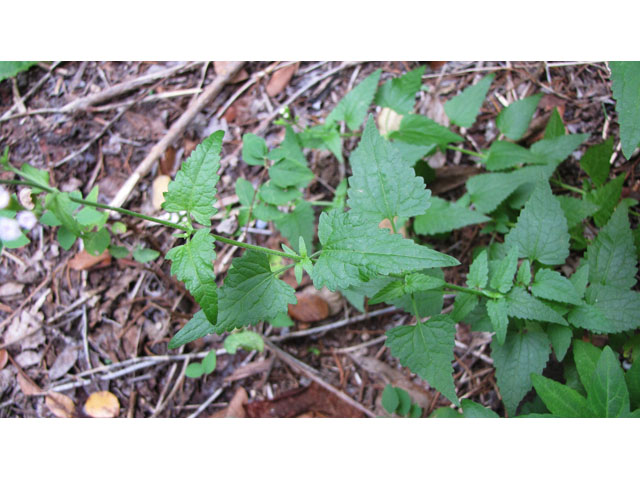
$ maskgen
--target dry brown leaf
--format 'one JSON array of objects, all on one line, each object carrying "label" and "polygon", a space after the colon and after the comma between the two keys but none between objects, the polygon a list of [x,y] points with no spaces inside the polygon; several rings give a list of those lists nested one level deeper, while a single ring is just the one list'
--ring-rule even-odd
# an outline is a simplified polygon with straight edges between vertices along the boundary
[{"label": "dry brown leaf", "polygon": [[[214,70],[217,75],[224,75],[228,71],[229,65],[234,62],[226,61],[214,61]],[[237,83],[245,80],[249,78],[247,71],[243,69],[237,73],[234,77],[231,83]]]},{"label": "dry brown leaf", "polygon": [[15,282],[6,282],[0,286],[0,297],[9,297],[20,294],[24,288],[23,284]]},{"label": "dry brown leaf", "polygon": [[399,130],[400,126],[403,116],[388,107],[383,107],[377,117],[378,127],[381,135],[385,136],[391,132]]},{"label": "dry brown leaf", "polygon": [[17,375],[17,380],[20,388],[24,395],[29,396],[35,395],[39,395],[43,393],[43,390],[25,374],[20,371]]},{"label": "dry brown leaf", "polygon": [[59,418],[71,418],[75,417],[75,404],[71,398],[59,392],[48,392],[45,403],[52,413]]},{"label": "dry brown leaf", "polygon": [[236,390],[236,391],[231,401],[227,407],[213,414],[210,418],[245,418],[246,414],[244,406],[248,400],[248,396],[246,391],[241,387]]},{"label": "dry brown leaf", "polygon": [[326,301],[320,296],[316,294],[310,294],[302,292],[296,294],[297,304],[288,304],[288,313],[291,318],[298,321],[306,323],[320,321],[328,317],[329,313],[329,307]]},{"label": "dry brown leaf", "polygon": [[298,63],[285,67],[274,72],[269,81],[266,87],[266,91],[269,96],[274,97],[283,91],[289,83],[291,79],[296,72],[298,68]]},{"label": "dry brown leaf", "polygon": [[428,61],[429,65],[432,70],[437,70],[439,69],[447,63],[447,61]]},{"label": "dry brown leaf", "polygon": [[120,406],[117,397],[112,393],[108,391],[100,391],[91,394],[85,403],[84,408],[86,414],[94,418],[114,418],[119,414]]},{"label": "dry brown leaf", "polygon": [[242,365],[235,369],[235,371],[224,379],[225,382],[231,382],[235,381],[267,371],[271,366],[275,357],[271,357],[270,359],[265,359],[251,362],[245,365]]},{"label": "dry brown leaf", "polygon": [[[393,229],[391,223],[388,219],[383,219],[379,224],[379,228],[384,228],[393,231]],[[405,226],[403,225],[398,231],[402,236],[406,238],[407,236],[407,232]],[[397,222],[398,218],[399,217],[395,217],[393,221]],[[397,227],[397,223],[396,222],[396,227]]]},{"label": "dry brown leaf", "polygon": [[6,349],[0,349],[0,370],[2,370],[6,365],[8,361],[8,353]]},{"label": "dry brown leaf", "polygon": [[106,250],[101,254],[97,256],[94,256],[83,250],[77,253],[68,263],[69,267],[74,270],[85,270],[97,265],[100,267],[108,266],[111,262],[111,256],[108,250]]},{"label": "dry brown leaf", "polygon": [[167,175],[172,176],[175,165],[176,152],[174,146],[168,146],[159,162],[159,171],[160,175]]},{"label": "dry brown leaf", "polygon": [[62,377],[73,367],[77,360],[78,356],[78,347],[75,345],[69,345],[57,356],[48,373],[51,381]]},{"label": "dry brown leaf", "polygon": [[162,209],[162,205],[164,202],[164,195],[168,190],[168,186],[172,179],[167,175],[158,175],[154,180],[152,186],[152,204],[155,210],[158,211]]}]

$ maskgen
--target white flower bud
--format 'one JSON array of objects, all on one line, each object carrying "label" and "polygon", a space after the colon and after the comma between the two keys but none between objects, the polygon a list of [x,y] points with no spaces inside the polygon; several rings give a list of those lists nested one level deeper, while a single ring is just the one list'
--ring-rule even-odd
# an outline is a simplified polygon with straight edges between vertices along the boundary
[{"label": "white flower bud", "polygon": [[4,187],[0,186],[0,209],[2,209],[8,206],[10,201],[10,195],[9,193]]},{"label": "white flower bud", "polygon": [[16,240],[20,237],[22,233],[18,222],[14,219],[4,217],[0,217],[0,239],[4,242],[12,241]]},{"label": "white flower bud", "polygon": [[20,227],[27,230],[31,230],[37,223],[37,219],[35,215],[30,211],[21,211],[17,213],[17,217],[16,218],[18,223]]}]

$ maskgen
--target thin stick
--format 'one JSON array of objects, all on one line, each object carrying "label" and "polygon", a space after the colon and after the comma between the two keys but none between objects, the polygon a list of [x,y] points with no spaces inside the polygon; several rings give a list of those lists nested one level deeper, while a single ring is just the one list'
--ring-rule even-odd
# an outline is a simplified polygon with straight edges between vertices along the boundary
[{"label": "thin stick", "polygon": [[287,339],[303,337],[325,332],[361,321],[390,313],[394,313],[401,310],[397,307],[391,306],[373,312],[369,312],[352,318],[345,318],[336,322],[329,324],[305,330],[293,332],[275,337],[269,337],[269,340],[273,342],[279,342]]},{"label": "thin stick", "polygon": [[200,413],[201,413],[214,401],[219,397],[224,390],[221,386],[203,403],[201,404],[195,412],[188,416],[188,418],[194,418],[198,417]]},{"label": "thin stick", "polygon": [[371,411],[356,401],[321,378],[314,369],[287,353],[272,343],[269,339],[265,338],[264,341],[266,346],[281,360],[291,367],[292,369],[316,382],[324,388],[337,396],[346,403],[362,412],[366,415],[374,419],[376,415]]},{"label": "thin stick", "polygon": [[114,123],[118,121],[122,116],[129,108],[130,106],[122,108],[103,128],[102,128],[100,132],[88,141],[85,144],[81,149],[68,155],[56,163],[54,167],[58,167],[78,156],[85,152],[87,150],[112,127]]},{"label": "thin stick", "polygon": [[376,338],[368,341],[361,344],[348,347],[340,348],[335,350],[336,353],[346,353],[355,351],[383,342],[386,338],[386,334]]},{"label": "thin stick", "polygon": [[210,103],[213,99],[244,65],[246,62],[234,62],[229,65],[229,69],[223,75],[218,75],[210,85],[206,87],[202,94],[191,104],[158,143],[157,142],[141,163],[135,170],[116,194],[110,205],[115,207],[119,207],[124,204],[133,189],[141,178],[148,173],[154,163],[159,159],[166,149],[177,137],[183,133],[186,128],[195,117],[206,105]]},{"label": "thin stick", "polygon": [[99,104],[147,84],[155,81],[159,79],[169,77],[176,73],[194,68],[203,62],[193,62],[191,63],[184,63],[156,72],[138,77],[132,80],[115,85],[95,94],[72,101],[60,109],[60,113],[67,113],[86,109],[91,106]]}]

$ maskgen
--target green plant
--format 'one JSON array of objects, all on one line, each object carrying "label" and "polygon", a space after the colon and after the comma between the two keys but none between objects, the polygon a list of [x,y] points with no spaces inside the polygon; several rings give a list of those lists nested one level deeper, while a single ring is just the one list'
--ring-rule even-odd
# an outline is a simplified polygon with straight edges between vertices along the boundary
[{"label": "green plant", "polygon": [[395,414],[402,417],[415,418],[420,418],[422,415],[422,409],[417,404],[413,403],[407,391],[401,388],[392,386],[391,384],[387,384],[382,394],[381,402],[384,409],[391,415]]},{"label": "green plant", "polygon": [[[67,250],[80,237],[89,253],[98,254],[107,249],[122,255],[110,235],[122,227],[108,224],[108,209],[174,228],[184,243],[166,253],[173,274],[184,284],[202,308],[172,339],[168,348],[175,348],[209,334],[231,332],[265,321],[286,325],[288,304],[296,302],[294,290],[278,277],[292,267],[299,282],[305,271],[316,287],[339,291],[359,310],[365,301],[394,304],[414,316],[417,323],[389,329],[386,343],[392,354],[464,411],[466,415],[492,416],[476,404],[458,400],[452,374],[456,323],[468,322],[472,329],[494,333],[491,349],[498,385],[508,416],[515,416],[525,395],[538,383],[552,353],[562,363],[574,339],[593,333],[611,335],[619,344],[634,345],[640,323],[640,295],[636,290],[638,230],[632,231],[628,217],[636,202],[621,196],[624,175],[609,181],[612,138],[589,148],[579,163],[589,177],[580,188],[568,185],[557,175],[557,167],[588,138],[588,134],[567,134],[557,110],[549,119],[544,138],[528,148],[508,141],[495,141],[486,152],[475,152],[456,146],[464,137],[423,115],[411,113],[419,87],[420,68],[377,87],[381,72],[375,71],[346,95],[321,125],[299,127],[298,119],[282,118],[286,133],[283,143],[270,150],[264,139],[248,133],[243,138],[243,160],[263,169],[264,183],[256,187],[240,177],[235,185],[240,204],[239,224],[246,225],[255,219],[273,223],[290,244],[277,251],[211,233],[223,133],[218,131],[203,141],[182,166],[165,196],[164,210],[180,215],[176,223],[97,203],[97,188],[84,199],[78,192],[64,193],[48,185],[48,174],[25,164],[19,170],[9,164],[6,150],[2,165],[19,178],[1,182],[31,188],[32,214],[45,224],[58,227],[58,241]],[[420,174],[422,159],[437,150],[458,150],[477,160],[488,172],[472,176],[466,183],[466,193],[454,203],[432,196]],[[303,148],[325,149],[343,163],[342,138],[360,136],[359,144],[348,157],[352,175],[339,184],[331,202],[309,202],[301,192],[315,176],[308,165]],[[475,223],[486,223],[481,233],[490,235],[489,245],[476,250],[464,286],[446,282],[443,268],[459,265],[458,260],[424,245],[424,235],[442,234]],[[629,158],[638,143],[636,113],[640,94],[618,86],[636,84],[635,66],[612,65],[614,91],[624,134],[623,153]],[[445,110],[456,125],[472,126],[494,77],[488,76],[447,103]],[[519,139],[524,135],[541,97],[535,94],[510,105],[497,118],[498,129],[508,138]],[[223,283],[218,287],[213,270],[216,241],[244,248],[246,253],[235,259]],[[367,111],[372,101],[402,117],[395,129],[381,134]],[[262,349],[260,336],[245,330],[226,339],[225,348],[232,353],[239,346]],[[1,214],[14,227],[13,217],[28,209],[12,194]],[[29,239],[15,227],[13,237],[4,243],[7,248],[24,245]],[[441,315],[444,293],[456,294],[452,312]],[[565,264],[571,251],[584,252],[577,268]],[[318,245],[314,244],[315,207],[323,209],[318,219]],[[401,225],[413,226],[413,235],[405,237],[399,233]],[[580,196],[555,194],[552,185]],[[139,261],[150,259],[137,249]],[[341,134],[341,121],[350,131]]]}]

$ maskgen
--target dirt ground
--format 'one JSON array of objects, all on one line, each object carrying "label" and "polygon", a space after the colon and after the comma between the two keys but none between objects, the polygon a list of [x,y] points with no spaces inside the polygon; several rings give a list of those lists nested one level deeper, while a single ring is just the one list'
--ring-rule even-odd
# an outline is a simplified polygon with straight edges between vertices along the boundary
[{"label": "dirt ground", "polygon": [[[288,328],[255,327],[269,339],[265,352],[226,354],[222,348],[224,337],[212,335],[175,350],[167,350],[168,341],[198,308],[184,288],[169,272],[171,266],[162,257],[176,242],[168,227],[147,225],[143,220],[123,218],[128,230],[114,241],[129,248],[146,247],[162,252],[157,260],[143,264],[131,258],[88,257],[77,242],[67,253],[56,243],[55,229],[39,226],[31,232],[31,243],[23,248],[2,252],[0,259],[0,417],[87,416],[85,404],[92,392],[109,391],[118,401],[109,411],[118,417],[297,416],[384,416],[379,397],[387,382],[407,389],[426,415],[449,402],[389,355],[384,343],[386,329],[411,321],[409,315],[394,308],[374,306],[363,315],[338,295],[323,295],[295,311],[296,325]],[[285,127],[272,123],[287,106],[302,126],[318,124],[350,88],[376,69],[383,68],[382,80],[397,76],[426,62],[246,62],[235,76],[227,74],[232,65],[221,62],[44,62],[17,77],[0,83],[0,150],[9,145],[11,162],[17,167],[26,162],[49,171],[52,184],[64,191],[80,190],[85,194],[98,185],[101,202],[110,203],[152,149],[197,101],[199,93],[224,76],[230,77],[211,101],[203,106],[124,199],[126,208],[157,216],[153,203],[153,179],[162,174],[172,175],[200,141],[215,130],[225,130],[218,198],[222,211],[238,212],[234,185],[238,176],[260,184],[262,170],[240,161],[242,135],[251,132],[264,137],[271,148],[283,139]],[[539,62],[429,62],[415,111],[445,123],[443,103],[482,76],[495,72],[496,77],[475,125],[464,133],[467,148],[484,149],[499,135],[494,119],[505,104],[540,91],[545,95],[523,142],[526,146],[540,139],[552,109],[557,107],[570,133],[591,133],[580,151],[618,132],[605,63]],[[472,332],[460,324],[456,338],[454,374],[458,397],[472,399],[504,415],[489,353],[490,335]],[[436,194],[453,200],[462,196],[466,179],[480,170],[466,154],[450,151],[428,160],[438,173],[429,188]],[[473,248],[489,241],[476,225],[428,241],[438,249],[459,259],[463,264],[446,272],[448,282],[463,284]],[[314,200],[330,200],[339,181],[348,173],[331,154],[313,150],[306,155],[316,176],[304,195]],[[219,352],[216,372],[197,379],[185,377],[186,365],[215,349]],[[284,241],[273,225],[249,229],[245,241],[277,248]],[[219,244],[214,269],[221,283],[233,257],[241,251]],[[558,171],[566,183],[581,185],[577,156],[564,162]],[[636,184],[636,163],[614,163],[613,173],[628,172],[627,189]],[[351,138],[344,146],[347,157],[358,141]],[[445,298],[445,310],[453,299]]]}]

